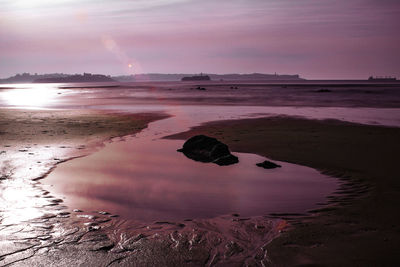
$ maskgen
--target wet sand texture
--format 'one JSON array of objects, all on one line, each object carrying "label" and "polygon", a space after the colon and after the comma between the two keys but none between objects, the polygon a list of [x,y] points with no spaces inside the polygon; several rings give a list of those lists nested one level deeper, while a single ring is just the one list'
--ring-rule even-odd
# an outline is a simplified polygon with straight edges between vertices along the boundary
[{"label": "wet sand texture", "polygon": [[400,261],[398,250],[400,228],[398,223],[400,216],[398,209],[400,199],[399,188],[399,173],[397,160],[400,149],[400,128],[367,126],[330,120],[322,121],[280,117],[269,118],[216,122],[208,123],[184,133],[172,136],[172,138],[185,139],[196,134],[206,134],[216,137],[230,146],[233,151],[257,153],[275,160],[285,161],[313,167],[327,174],[338,177],[345,183],[337,196],[330,196],[331,206],[312,211],[312,216],[296,220],[292,223],[293,228],[274,240],[267,248],[270,259],[275,266],[286,266],[314,264],[326,266],[396,266]]},{"label": "wet sand texture", "polygon": [[[65,206],[63,200],[43,189],[41,181],[34,181],[44,176],[54,165],[73,156],[85,155],[113,136],[132,134],[146,126],[147,122],[166,116],[157,114],[126,115],[100,113],[96,111],[41,111],[1,110],[2,152],[2,173],[1,192],[8,192],[7,196],[14,196],[12,202],[10,198],[1,200],[0,251],[0,265],[5,266],[160,266],[191,266],[223,264],[231,266],[240,266],[245,262],[249,265],[266,264],[268,260],[265,248],[265,242],[273,239],[286,224],[283,220],[260,217],[243,217],[238,214],[221,216],[212,220],[198,219],[177,222],[159,221],[152,223],[134,223],[103,211],[85,210],[81,211]],[[17,218],[15,208],[21,209],[21,216]],[[21,199],[25,200],[20,208]]]},{"label": "wet sand texture", "polygon": [[[160,114],[141,114],[129,115],[108,113],[96,111],[36,110],[0,109],[0,260],[0,266],[7,266],[13,263],[17,266],[62,266],[62,261],[49,257],[49,253],[59,259],[63,258],[67,261],[68,251],[55,250],[64,240],[64,248],[69,243],[69,251],[75,251],[70,255],[78,253],[81,247],[75,245],[82,236],[92,230],[78,217],[71,215],[63,204],[63,200],[51,195],[48,191],[44,190],[37,179],[43,178],[56,164],[72,157],[86,155],[111,138],[135,133],[146,127],[147,123],[167,116]],[[106,220],[97,220],[96,224],[108,222]],[[92,254],[92,261],[96,258]]]},{"label": "wet sand texture", "polygon": [[[140,265],[198,265],[224,263],[233,266],[264,264],[264,265],[289,266],[300,264],[321,264],[330,266],[379,265],[393,265],[398,262],[397,249],[399,228],[397,223],[398,189],[396,164],[395,160],[399,150],[399,129],[358,125],[333,121],[316,121],[282,118],[269,118],[210,123],[191,132],[178,137],[183,139],[195,133],[210,134],[225,142],[235,151],[258,153],[273,159],[298,163],[322,170],[328,174],[339,177],[347,184],[331,198],[332,205],[312,212],[317,216],[296,219],[290,218],[293,227],[267,246],[263,245],[264,240],[269,240],[285,227],[285,221],[273,221],[267,218],[245,218],[234,216],[213,221],[190,221],[179,224],[167,222],[157,222],[152,225],[133,225],[96,212],[65,213],[65,207],[55,198],[50,198],[49,213],[36,220],[13,225],[2,226],[0,230],[1,251],[0,260],[1,264],[16,262],[16,266],[53,265],[77,265],[90,262],[98,266],[129,266],[133,263]],[[98,117],[76,121],[77,125],[89,125],[77,128],[75,136],[64,125],[65,113],[44,113],[33,111],[17,113],[2,110],[1,124],[3,156],[21,158],[25,169],[27,163],[40,168],[40,164],[25,155],[49,147],[58,152],[45,159],[62,160],[68,152],[88,153],[82,145],[86,142],[97,144],[96,132],[86,131]],[[99,135],[110,139],[118,128],[121,135],[131,133],[127,122],[116,115],[106,116],[105,124],[98,127]],[[2,169],[3,182],[22,176],[15,167]],[[67,136],[76,141],[68,148]],[[38,133],[38,129],[45,131],[59,129],[59,131]],[[47,120],[54,122],[45,125],[49,127],[40,129]],[[48,192],[38,192],[48,197]],[[43,120],[42,116],[54,119]],[[274,215],[282,218],[282,213]],[[36,181],[32,186],[39,186]],[[131,121],[133,127],[137,122]]]},{"label": "wet sand texture", "polygon": [[14,145],[24,143],[34,145],[72,143],[75,141],[86,144],[96,141],[124,135],[133,134],[145,128],[147,123],[167,116],[154,113],[131,114],[127,114],[90,110],[34,110],[12,109],[0,109],[0,124],[1,144],[3,147],[7,145]]}]

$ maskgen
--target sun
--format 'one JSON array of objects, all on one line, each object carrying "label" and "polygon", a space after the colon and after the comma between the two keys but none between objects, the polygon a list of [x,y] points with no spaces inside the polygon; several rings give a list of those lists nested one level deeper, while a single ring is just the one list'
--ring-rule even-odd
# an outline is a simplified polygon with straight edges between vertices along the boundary
[{"label": "sun", "polygon": [[128,64],[128,68],[132,68],[134,66],[132,64]]}]

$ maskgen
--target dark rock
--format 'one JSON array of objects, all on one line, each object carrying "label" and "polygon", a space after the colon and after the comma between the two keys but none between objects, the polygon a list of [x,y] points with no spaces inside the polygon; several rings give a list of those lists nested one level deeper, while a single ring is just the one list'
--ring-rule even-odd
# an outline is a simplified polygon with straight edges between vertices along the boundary
[{"label": "dark rock", "polygon": [[196,161],[204,162],[208,163],[209,162],[215,163],[221,166],[234,164],[239,162],[238,158],[230,153],[229,149],[227,145],[222,143],[214,138],[203,135],[198,135],[193,137],[192,137],[185,142],[182,149],[180,149],[177,151],[184,153],[185,156]]},{"label": "dark rock", "polygon": [[272,162],[265,160],[267,161],[265,161],[261,163],[257,163],[256,165],[263,168],[268,169],[280,168],[281,166]]},{"label": "dark rock", "polygon": [[327,89],[319,89],[321,90],[317,90],[316,92],[321,93],[326,93],[333,92],[331,90]]}]

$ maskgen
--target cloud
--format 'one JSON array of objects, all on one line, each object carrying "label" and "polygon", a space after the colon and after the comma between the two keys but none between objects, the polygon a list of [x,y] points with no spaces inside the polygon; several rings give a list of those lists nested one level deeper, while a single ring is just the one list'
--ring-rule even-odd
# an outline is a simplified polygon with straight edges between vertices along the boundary
[{"label": "cloud", "polygon": [[[103,73],[121,71],[121,66],[133,60],[140,61],[145,71],[178,72],[213,69],[218,72],[231,72],[266,71],[280,68],[284,72],[293,71],[293,67],[311,72],[331,74],[342,70],[359,75],[356,66],[364,68],[367,60],[372,73],[389,58],[399,59],[400,53],[394,44],[399,44],[398,28],[400,15],[400,2],[390,0],[340,0],[336,1],[320,0],[205,0],[201,1],[189,0],[117,0],[111,1],[89,0],[63,0],[59,1],[39,0],[0,0],[0,75],[11,74],[18,71],[35,71],[35,64],[45,58],[49,69],[73,69],[76,61],[89,70]],[[391,60],[387,67],[393,76],[400,71],[400,64]],[[334,61],[329,67],[321,68],[327,60]],[[105,63],[90,65],[93,61]],[[7,54],[7,61],[2,60]]]}]

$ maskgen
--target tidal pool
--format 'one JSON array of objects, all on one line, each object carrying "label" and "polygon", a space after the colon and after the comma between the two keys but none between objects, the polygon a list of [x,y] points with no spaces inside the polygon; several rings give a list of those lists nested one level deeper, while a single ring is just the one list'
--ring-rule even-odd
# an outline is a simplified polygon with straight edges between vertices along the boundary
[{"label": "tidal pool", "polygon": [[168,140],[159,138],[166,133],[174,132],[171,128],[182,120],[179,115],[167,119],[151,123],[147,129],[135,136],[125,137],[123,141],[107,143],[103,148],[86,157],[72,160],[59,165],[42,183],[58,196],[63,196],[66,204],[72,209],[78,209],[86,211],[105,211],[119,215],[123,218],[143,221],[176,220],[199,218],[210,218],[225,214],[238,213],[244,216],[256,216],[279,212],[292,213],[302,213],[312,208],[316,207],[316,203],[321,202],[339,186],[337,180],[321,174],[313,169],[289,163],[279,162],[282,168],[268,170],[257,167],[255,164],[266,159],[254,154],[235,153],[239,158],[239,164],[228,166],[220,166],[192,161],[176,151],[185,141]]}]

